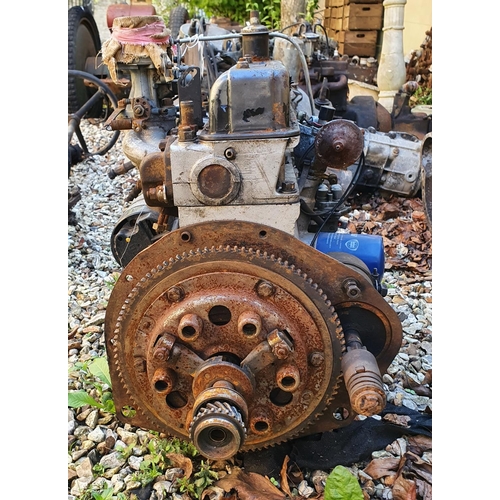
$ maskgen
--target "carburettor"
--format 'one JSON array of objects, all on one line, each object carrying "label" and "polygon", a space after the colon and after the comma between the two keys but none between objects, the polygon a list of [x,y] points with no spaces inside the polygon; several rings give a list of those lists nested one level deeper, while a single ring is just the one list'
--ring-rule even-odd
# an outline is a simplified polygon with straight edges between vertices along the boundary
[{"label": "carburettor", "polygon": [[[326,167],[346,168],[359,158],[363,149],[363,133],[354,123],[339,119],[316,138],[316,159],[308,169],[298,170],[294,152],[301,130],[290,104],[290,83],[287,68],[269,57],[269,31],[260,24],[257,11],[251,13],[250,22],[242,31],[243,58],[217,79],[210,90],[207,123],[200,124],[199,100],[179,98],[180,121],[163,136],[156,148],[140,143],[155,135],[147,128],[129,131],[126,144],[137,144],[137,150],[128,156],[141,173],[142,207],[120,221],[112,239],[117,255],[138,237],[148,242],[127,258],[122,273],[113,290],[106,312],[105,335],[117,415],[125,422],[191,440],[203,456],[213,459],[227,459],[238,453],[265,447],[305,434],[321,432],[348,425],[357,414],[372,415],[380,412],[386,404],[381,375],[393,360],[401,345],[401,325],[396,314],[383,298],[380,277],[384,270],[383,247],[378,237],[333,233],[330,239],[321,238],[321,251],[315,248],[313,234],[308,232],[310,216],[320,185],[324,187]],[[196,96],[192,90],[179,90],[179,95]],[[194,80],[183,78],[187,88]],[[144,215],[151,223],[145,230]],[[115,242],[122,237],[123,247]]]}]

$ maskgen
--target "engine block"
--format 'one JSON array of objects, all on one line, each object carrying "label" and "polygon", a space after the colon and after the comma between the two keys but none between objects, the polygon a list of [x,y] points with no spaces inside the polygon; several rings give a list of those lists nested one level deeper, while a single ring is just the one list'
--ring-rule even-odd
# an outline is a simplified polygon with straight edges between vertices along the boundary
[{"label": "engine block", "polygon": [[[381,378],[401,346],[401,323],[382,295],[383,247],[379,237],[343,234],[333,240],[317,239],[309,226],[319,192],[334,194],[334,182],[327,172],[328,167],[344,169],[358,160],[364,148],[364,132],[348,120],[332,120],[314,140],[316,157],[310,166],[299,168],[294,150],[300,141],[300,128],[290,101],[291,92],[289,74],[283,63],[268,58],[269,34],[253,11],[249,25],[241,31],[244,55],[237,64],[219,76],[210,89],[207,120],[200,128],[197,100],[179,99],[180,121],[172,128],[170,101],[162,112],[160,102],[133,94],[144,106],[160,110],[154,119],[126,132],[127,155],[140,172],[142,196],[118,226],[111,243],[124,269],[111,294],[106,314],[105,335],[117,415],[122,421],[192,441],[203,456],[213,459],[227,459],[240,452],[264,448],[301,435],[321,432],[347,425],[359,414],[373,415],[383,410],[386,401]],[[337,197],[330,214],[338,213],[344,199]],[[124,109],[132,124],[135,111],[133,104]],[[123,258],[129,243],[137,250]],[[194,94],[179,88],[179,96]],[[162,124],[161,116],[170,121],[168,127]],[[142,237],[146,244],[133,246]]]}]

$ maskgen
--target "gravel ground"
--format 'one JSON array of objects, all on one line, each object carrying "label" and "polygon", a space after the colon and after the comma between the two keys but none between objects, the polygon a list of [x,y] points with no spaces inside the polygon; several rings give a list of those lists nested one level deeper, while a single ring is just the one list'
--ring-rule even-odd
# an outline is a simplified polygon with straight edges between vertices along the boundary
[{"label": "gravel ground", "polygon": [[[77,224],[68,226],[68,391],[87,389],[91,395],[98,396],[98,391],[86,382],[85,363],[105,355],[104,328],[104,315],[112,284],[120,268],[112,256],[109,243],[112,229],[126,206],[125,197],[133,186],[134,171],[111,180],[106,173],[109,166],[124,160],[119,142],[103,157],[91,158],[72,167],[68,188],[79,187],[82,197],[73,209]],[[182,494],[175,480],[177,469],[156,478],[153,488],[141,488],[134,475],[147,454],[147,443],[156,437],[151,433],[119,423],[113,415],[87,405],[79,408],[68,408],[68,499],[93,498],[86,492],[90,488],[100,492],[108,487],[113,489],[113,498],[147,498],[153,500],[165,498],[182,498]],[[400,352],[383,378],[387,391],[389,403],[423,413],[432,414],[432,280],[430,272],[424,275],[394,271],[385,273],[384,279],[389,289],[386,299],[398,314],[402,322],[404,339]],[[421,462],[413,460],[413,465],[425,463],[428,476],[408,469],[404,475],[405,481],[413,481],[414,496],[403,496],[396,487],[398,483],[394,470],[384,475],[368,474],[367,463],[353,464],[350,468],[363,488],[365,499],[431,499],[432,449],[416,452],[408,435],[401,440],[373,453],[372,459],[397,458],[408,467],[409,459],[406,451],[411,450]],[[309,470],[295,489],[304,497],[316,498],[321,495],[323,483]],[[84,133],[86,138],[99,133],[95,126],[88,129],[84,123]],[[118,451],[133,443],[133,451],[128,458]]]}]

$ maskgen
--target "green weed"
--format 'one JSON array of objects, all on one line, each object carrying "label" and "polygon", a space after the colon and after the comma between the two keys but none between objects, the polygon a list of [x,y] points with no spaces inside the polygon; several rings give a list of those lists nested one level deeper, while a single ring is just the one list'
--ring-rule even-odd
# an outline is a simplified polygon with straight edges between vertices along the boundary
[{"label": "green weed", "polygon": [[[104,357],[98,357],[86,363],[75,363],[74,367],[79,371],[83,384],[88,390],[68,391],[68,407],[77,408],[87,405],[100,409],[108,413],[115,414],[116,410],[112,397],[111,388],[111,381],[107,359]],[[90,389],[95,389],[98,396],[98,401],[88,393]]]},{"label": "green weed", "polygon": [[419,105],[432,105],[432,88],[427,88],[419,86],[415,92],[410,98],[410,106],[413,107]]},{"label": "green weed", "polygon": [[200,470],[193,475],[193,479],[181,478],[177,480],[177,485],[181,493],[187,493],[195,499],[199,499],[204,490],[218,480],[218,473],[210,469],[209,461],[205,462],[202,459],[200,466]]}]

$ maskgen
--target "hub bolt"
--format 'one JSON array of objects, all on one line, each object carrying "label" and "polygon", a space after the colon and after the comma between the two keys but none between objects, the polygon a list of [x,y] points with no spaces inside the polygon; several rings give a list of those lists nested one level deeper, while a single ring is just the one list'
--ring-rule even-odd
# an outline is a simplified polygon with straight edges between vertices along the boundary
[{"label": "hub bolt", "polygon": [[361,292],[359,285],[357,281],[353,279],[348,279],[344,282],[343,286],[345,293],[351,298],[355,298],[359,296]]},{"label": "hub bolt", "polygon": [[256,293],[257,291],[257,293],[260,297],[265,298],[272,296],[275,292],[275,288],[272,283],[262,280],[257,285]]},{"label": "hub bolt", "polygon": [[181,301],[184,297],[184,291],[181,287],[177,286],[174,286],[167,290],[167,297],[169,301],[173,302],[177,302]]}]

